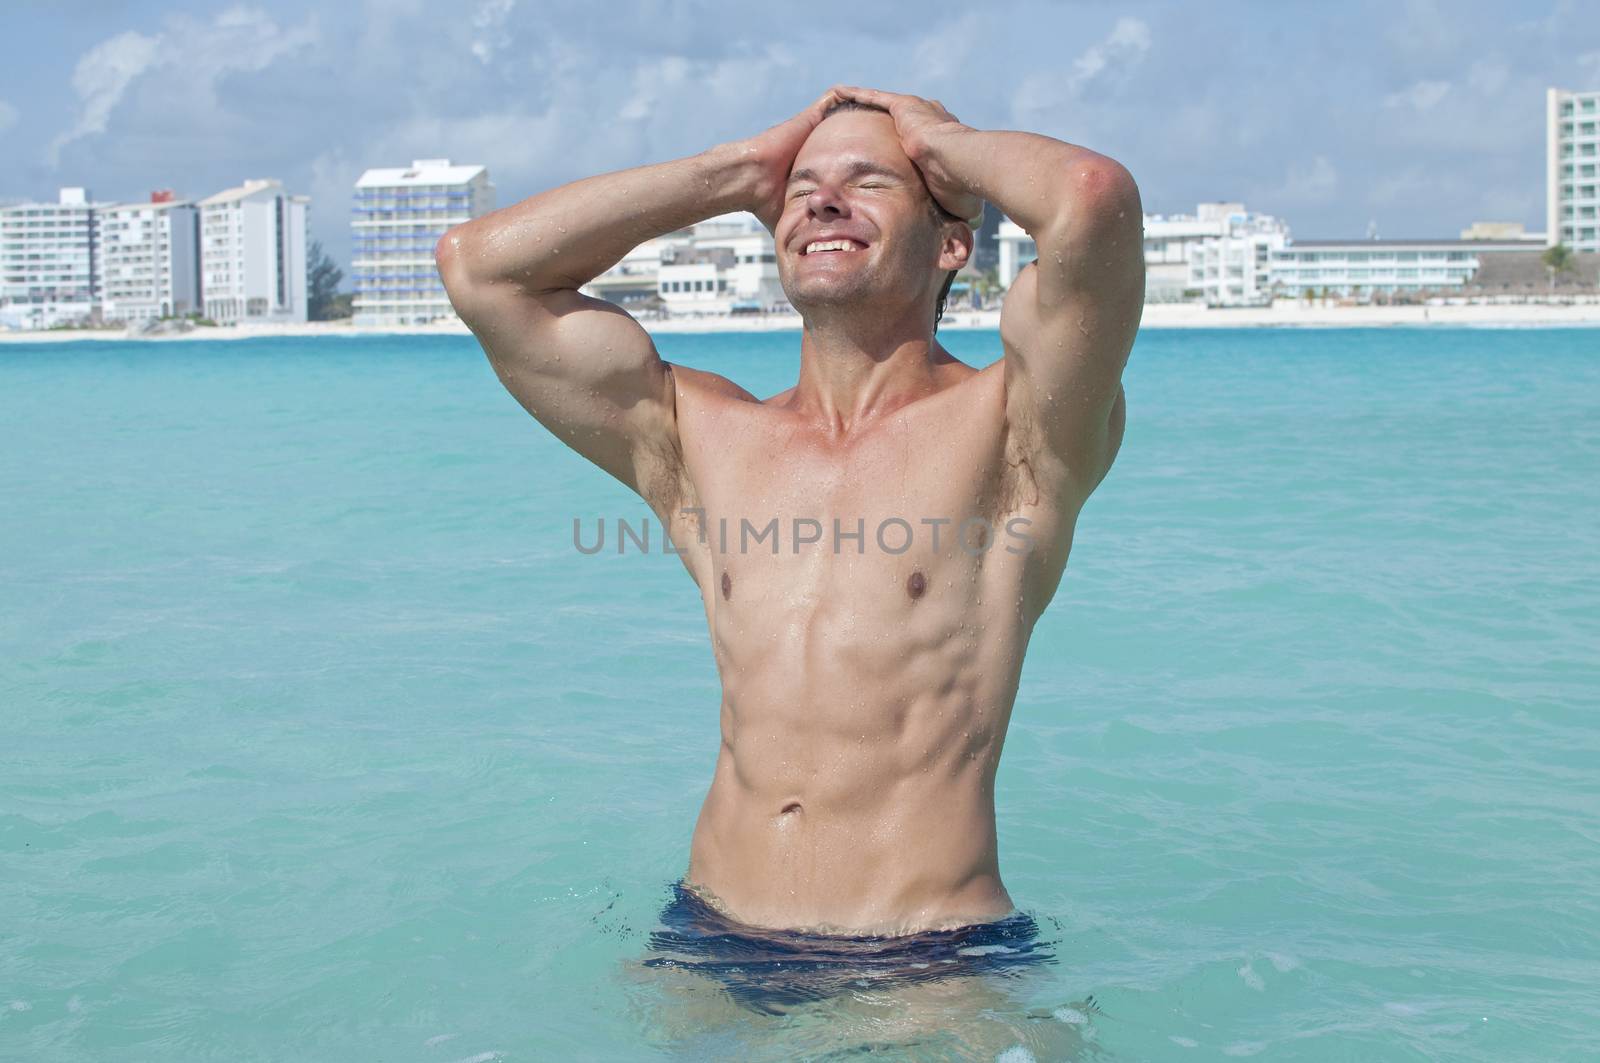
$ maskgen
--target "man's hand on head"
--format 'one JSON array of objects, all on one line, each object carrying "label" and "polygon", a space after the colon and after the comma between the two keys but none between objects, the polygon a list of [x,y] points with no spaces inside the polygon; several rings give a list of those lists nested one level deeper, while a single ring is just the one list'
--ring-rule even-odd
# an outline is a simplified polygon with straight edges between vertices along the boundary
[{"label": "man's hand on head", "polygon": [[956,180],[940,163],[937,147],[940,138],[973,132],[972,128],[961,123],[936,100],[853,86],[839,85],[830,90],[830,95],[842,100],[852,100],[886,109],[894,120],[902,148],[923,176],[930,193],[938,204],[951,215],[964,220],[975,230],[981,226],[983,217],[983,202],[981,197]]},{"label": "man's hand on head", "polygon": [[840,100],[836,90],[830,89],[811,105],[794,117],[740,143],[741,152],[756,167],[750,210],[770,232],[774,231],[783,210],[789,174],[794,161],[806,139],[821,121],[828,108]]}]

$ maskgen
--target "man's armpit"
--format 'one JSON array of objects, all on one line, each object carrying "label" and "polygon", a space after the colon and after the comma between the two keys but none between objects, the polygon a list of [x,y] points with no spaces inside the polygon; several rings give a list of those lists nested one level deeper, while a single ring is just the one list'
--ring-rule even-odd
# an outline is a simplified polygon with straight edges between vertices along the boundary
[{"label": "man's armpit", "polygon": [[642,429],[634,448],[635,473],[638,492],[668,527],[680,508],[694,504],[687,480],[687,471],[677,427],[677,382],[672,364],[663,362],[663,394],[659,414],[653,413],[650,424]]},{"label": "man's armpit", "polygon": [[686,468],[681,449],[676,436],[653,435],[648,438],[640,440],[635,449],[635,466],[639,494],[656,514],[669,524],[681,508],[694,504],[686,479]]}]

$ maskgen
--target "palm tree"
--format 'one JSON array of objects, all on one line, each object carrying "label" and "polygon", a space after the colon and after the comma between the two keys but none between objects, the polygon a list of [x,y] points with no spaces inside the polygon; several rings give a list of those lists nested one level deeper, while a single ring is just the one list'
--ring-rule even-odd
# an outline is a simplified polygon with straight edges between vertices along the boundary
[{"label": "palm tree", "polygon": [[1571,250],[1563,244],[1557,244],[1548,248],[1542,255],[1541,260],[1546,268],[1549,279],[1550,289],[1553,291],[1557,274],[1572,272],[1575,268],[1574,256]]}]

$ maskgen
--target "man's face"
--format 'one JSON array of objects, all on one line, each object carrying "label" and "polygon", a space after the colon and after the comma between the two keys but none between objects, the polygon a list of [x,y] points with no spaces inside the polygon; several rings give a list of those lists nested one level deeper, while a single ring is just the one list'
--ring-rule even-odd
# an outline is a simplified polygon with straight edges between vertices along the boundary
[{"label": "man's face", "polygon": [[[804,143],[793,164],[784,209],[774,230],[781,284],[795,308],[868,302],[881,309],[928,300],[945,278],[939,264],[941,226],[930,216],[931,201],[921,176],[902,149],[891,117],[879,112],[847,110],[821,121]],[[825,250],[818,243],[838,246],[842,240],[845,249]]]}]

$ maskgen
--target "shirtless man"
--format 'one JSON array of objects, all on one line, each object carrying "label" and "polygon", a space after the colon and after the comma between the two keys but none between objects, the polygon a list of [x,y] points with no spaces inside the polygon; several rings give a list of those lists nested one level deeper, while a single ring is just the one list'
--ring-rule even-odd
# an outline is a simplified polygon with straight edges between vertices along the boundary
[{"label": "shirtless man", "polygon": [[[720,756],[694,833],[685,885],[740,924],[839,933],[898,935],[987,923],[1014,911],[998,869],[993,784],[1030,634],[1063,574],[1079,509],[1107,472],[1124,434],[1122,372],[1139,324],[1143,294],[1142,213],[1136,186],[1123,166],[1095,152],[1036,134],[970,129],[933,100],[840,85],[795,117],[759,135],[679,160],[579,180],[451,229],[435,252],[448,292],[509,392],[559,439],[637,492],[664,523],[702,597],[722,684]],[[721,376],[663,362],[646,331],[622,309],[577,291],[642,242],[718,214],[749,210],[774,234],[780,282],[804,323],[797,385],[763,401]],[[1036,240],[1039,259],[1019,273],[1003,304],[1001,359],[980,372],[954,358],[935,340],[936,312],[952,273],[967,262],[986,199]],[[775,518],[779,535],[752,541],[744,526],[766,532]]]}]

